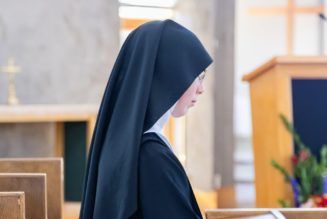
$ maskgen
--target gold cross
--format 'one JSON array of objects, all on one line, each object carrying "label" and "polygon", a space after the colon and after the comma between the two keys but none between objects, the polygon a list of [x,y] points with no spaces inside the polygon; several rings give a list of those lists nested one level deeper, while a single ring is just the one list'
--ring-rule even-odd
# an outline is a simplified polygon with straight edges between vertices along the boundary
[{"label": "gold cross", "polygon": [[15,74],[19,73],[21,70],[21,68],[20,67],[15,65],[15,63],[14,58],[9,58],[8,61],[8,65],[4,67],[1,68],[2,72],[8,74],[8,83],[9,81],[8,88],[8,104],[11,105],[16,105],[20,102],[19,101],[16,95],[15,80]]},{"label": "gold cross", "polygon": [[293,51],[294,29],[294,18],[296,14],[305,14],[316,13],[317,15],[321,13],[324,13],[324,8],[323,6],[311,7],[297,7],[296,4],[295,0],[287,0],[288,2],[287,6],[285,7],[257,7],[249,9],[249,13],[252,15],[285,15],[287,19],[287,54],[289,55],[293,55]]}]

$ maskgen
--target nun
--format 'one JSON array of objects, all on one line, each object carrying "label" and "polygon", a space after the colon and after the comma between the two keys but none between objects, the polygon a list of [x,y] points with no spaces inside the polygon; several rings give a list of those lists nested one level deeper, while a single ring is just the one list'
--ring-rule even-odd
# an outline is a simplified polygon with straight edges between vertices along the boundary
[{"label": "nun", "polygon": [[169,19],[162,21],[150,21],[140,26],[130,33],[122,46],[112,70],[100,106],[95,127],[92,138],[86,170],[80,214],[80,219],[198,219],[202,217],[190,183],[183,167],[174,153],[173,148],[162,132],[163,127],[171,116],[176,117],[184,116],[190,107],[194,106],[198,96],[204,91],[202,82],[207,68],[213,60],[195,34],[175,21]]}]

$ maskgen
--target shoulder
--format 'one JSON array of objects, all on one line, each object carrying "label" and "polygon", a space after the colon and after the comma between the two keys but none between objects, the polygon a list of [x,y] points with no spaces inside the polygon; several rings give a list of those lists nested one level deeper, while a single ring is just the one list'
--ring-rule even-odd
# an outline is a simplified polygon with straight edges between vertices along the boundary
[{"label": "shoulder", "polygon": [[142,142],[140,150],[140,166],[153,169],[157,171],[163,170],[168,171],[180,171],[184,172],[183,168],[177,157],[175,156],[171,150],[165,143],[162,139],[154,133],[147,133],[149,134],[144,134],[142,138]]},{"label": "shoulder", "polygon": [[156,134],[149,135],[143,140],[140,151],[139,164],[140,184],[146,187],[151,186],[158,186],[163,184],[167,187],[171,186],[171,188],[178,188],[179,191],[181,188],[185,188],[188,184],[188,178],[186,173],[182,165],[178,159],[166,144],[161,140],[159,136],[155,136]]},{"label": "shoulder", "polygon": [[159,159],[162,160],[163,157],[169,157],[173,155],[169,148],[168,147],[162,139],[154,133],[147,133],[142,136],[142,141],[140,151],[140,159],[144,161],[145,159],[148,161]]}]

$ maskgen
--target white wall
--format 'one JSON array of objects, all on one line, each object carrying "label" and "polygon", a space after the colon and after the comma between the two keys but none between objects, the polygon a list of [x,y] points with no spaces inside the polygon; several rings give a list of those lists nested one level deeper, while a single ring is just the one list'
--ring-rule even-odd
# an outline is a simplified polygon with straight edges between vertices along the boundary
[{"label": "white wall", "polygon": [[[250,102],[249,97],[249,88],[247,83],[240,81],[243,75],[253,70],[261,64],[274,56],[286,54],[286,17],[279,15],[251,16],[248,12],[248,8],[263,6],[261,7],[287,6],[287,0],[238,0],[236,5],[236,34],[235,39],[236,43],[235,50],[235,60],[235,107],[234,111],[235,121],[236,150],[235,154],[236,160],[236,165],[235,178],[241,180],[250,181],[254,178],[252,160],[251,135],[252,135]],[[319,47],[319,20],[318,15],[297,15],[295,19],[295,30],[294,47],[295,55],[318,55],[320,50]],[[297,0],[297,6],[315,6],[319,5],[320,0]],[[247,161],[250,165],[241,167],[237,165],[237,160]],[[327,22],[325,22],[325,36],[327,36]],[[324,50],[325,55],[327,50],[326,44]],[[324,44],[327,43],[325,37]]]}]

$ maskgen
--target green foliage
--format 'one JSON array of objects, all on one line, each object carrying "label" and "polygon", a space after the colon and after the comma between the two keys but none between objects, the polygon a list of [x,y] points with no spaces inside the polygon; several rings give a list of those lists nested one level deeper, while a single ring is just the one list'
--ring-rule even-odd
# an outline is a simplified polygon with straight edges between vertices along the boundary
[{"label": "green foliage", "polygon": [[279,116],[286,129],[288,130],[293,137],[294,140],[296,144],[299,148],[300,149],[302,149],[307,148],[302,141],[299,135],[296,131],[293,126],[287,119],[283,114],[279,114]]},{"label": "green foliage", "polygon": [[281,172],[281,173],[284,177],[284,179],[286,182],[290,182],[290,175],[288,173],[277,161],[273,160],[272,159],[271,163],[273,167],[274,167]]},{"label": "green foliage", "polygon": [[279,199],[278,202],[282,208],[290,208],[291,206],[289,202],[283,199]]},{"label": "green foliage", "polygon": [[[322,175],[326,172],[327,168],[327,145],[323,145],[321,149],[320,156],[320,163],[315,156],[311,154],[310,148],[305,145],[302,141],[299,135],[291,123],[287,119],[283,114],[278,115],[286,129],[292,136],[297,147],[298,151],[292,158],[293,168],[293,175],[299,183],[299,198],[301,203],[306,202],[311,195],[316,195],[322,193]],[[272,159],[271,164],[275,168],[283,175],[286,182],[290,183],[291,175],[276,161]],[[280,206],[286,206],[285,200],[279,200]]]}]

